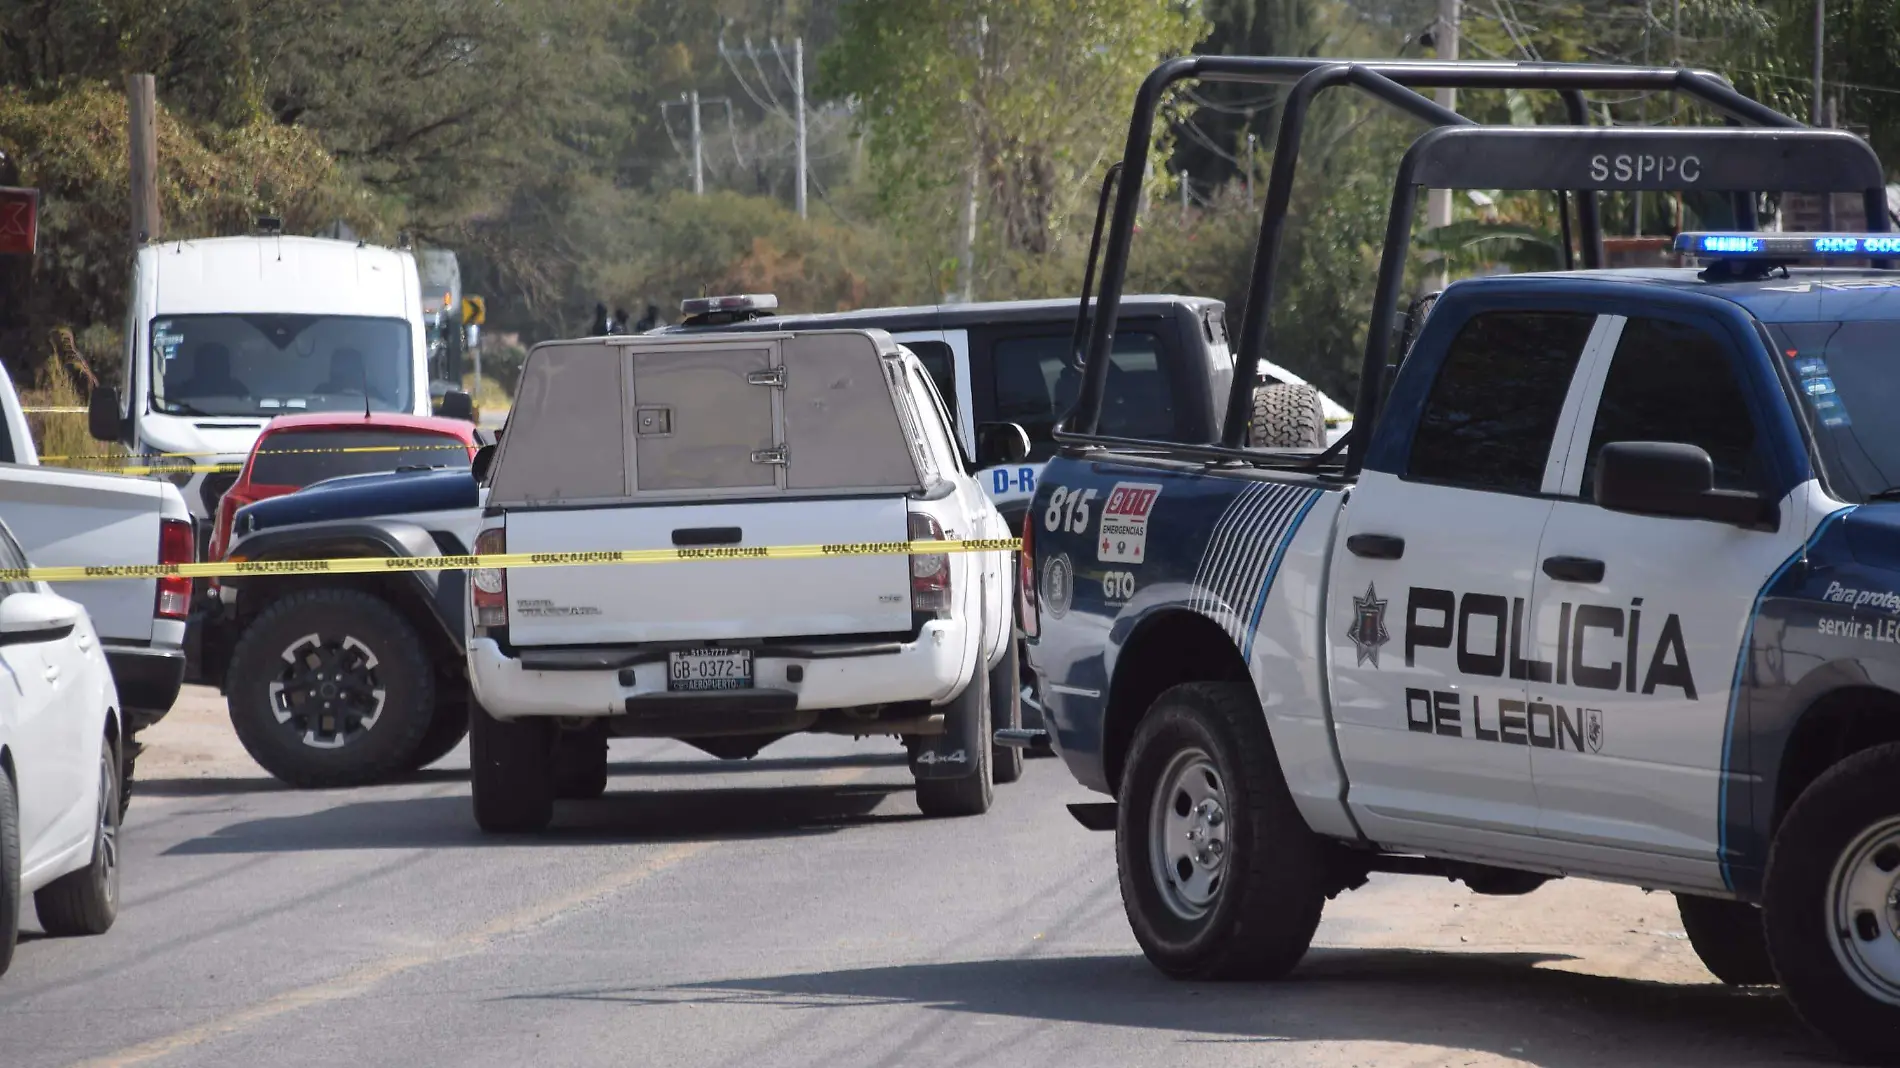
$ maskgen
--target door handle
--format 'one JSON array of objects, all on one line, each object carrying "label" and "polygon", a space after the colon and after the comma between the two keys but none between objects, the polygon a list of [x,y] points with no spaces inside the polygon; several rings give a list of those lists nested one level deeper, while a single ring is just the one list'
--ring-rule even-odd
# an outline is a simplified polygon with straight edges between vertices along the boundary
[{"label": "door handle", "polygon": [[60,668],[56,665],[47,665],[44,671],[44,679],[49,683],[56,683],[60,675]]},{"label": "door handle", "polygon": [[1366,558],[1395,560],[1402,557],[1405,546],[1404,538],[1396,536],[1370,533],[1361,533],[1349,536],[1346,543],[1349,551],[1355,555]]},{"label": "door handle", "polygon": [[675,546],[682,547],[722,545],[736,545],[741,543],[743,536],[741,527],[705,527],[703,528],[680,528],[672,531],[672,541]]},{"label": "door handle", "polygon": [[1573,556],[1558,555],[1543,559],[1541,567],[1544,573],[1550,578],[1561,581],[1585,584],[1597,584],[1602,582],[1605,576],[1605,564],[1602,560]]}]

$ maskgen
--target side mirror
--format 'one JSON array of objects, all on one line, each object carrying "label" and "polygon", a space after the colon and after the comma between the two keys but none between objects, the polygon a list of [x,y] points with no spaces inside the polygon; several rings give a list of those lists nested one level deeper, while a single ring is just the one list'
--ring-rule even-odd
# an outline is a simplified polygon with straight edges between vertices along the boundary
[{"label": "side mirror", "polygon": [[1746,527],[1775,529],[1780,519],[1773,503],[1757,493],[1713,489],[1713,463],[1707,451],[1691,444],[1662,442],[1612,442],[1599,450],[1594,480],[1594,501],[1605,509],[1627,513],[1712,520]]},{"label": "side mirror", "polygon": [[115,442],[121,440],[123,428],[122,407],[118,390],[114,387],[98,387],[91,392],[88,408],[88,427],[90,435],[96,440],[103,442]]},{"label": "side mirror", "polygon": [[483,444],[477,451],[471,462],[471,472],[478,485],[485,483],[489,471],[492,466],[497,447],[495,444]]},{"label": "side mirror", "polygon": [[1020,462],[1028,457],[1030,450],[1030,442],[1026,431],[1021,425],[1011,422],[990,422],[980,424],[975,428],[976,440],[975,461],[980,468]]},{"label": "side mirror", "polygon": [[472,397],[466,392],[459,390],[449,390],[442,397],[439,413],[440,417],[468,421],[474,421],[474,411]]},{"label": "side mirror", "polygon": [[78,604],[53,594],[34,592],[17,592],[0,599],[0,645],[6,645],[56,641],[67,636],[77,624],[83,610]]}]

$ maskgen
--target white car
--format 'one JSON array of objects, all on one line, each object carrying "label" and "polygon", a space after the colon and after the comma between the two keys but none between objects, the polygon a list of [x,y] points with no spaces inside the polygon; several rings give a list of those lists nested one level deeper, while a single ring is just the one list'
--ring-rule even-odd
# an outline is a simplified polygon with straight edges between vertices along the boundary
[{"label": "white car", "polygon": [[[118,908],[119,758],[120,721],[117,695],[101,644],[85,608],[35,581],[0,581],[0,973],[9,965],[18,934],[23,895],[32,892],[41,928],[49,935],[100,934],[112,927]],[[0,569],[25,568],[27,559],[5,524],[0,522]]]},{"label": "white car", "polygon": [[[937,816],[986,812],[994,783],[1020,776],[1020,752],[992,749],[992,728],[1018,727],[1021,713],[1013,624],[1015,575],[1009,550],[908,555],[849,551],[866,543],[1009,538],[1004,519],[972,477],[943,404],[922,364],[883,331],[834,331],[617,337],[538,345],[527,361],[509,427],[489,468],[486,514],[476,553],[563,553],[674,548],[703,559],[678,562],[475,570],[470,579],[471,754],[476,821],[487,831],[534,830],[548,823],[553,797],[595,797],[603,790],[608,737],[677,737],[722,758],[745,758],[792,732],[901,736],[908,746],[920,809]],[[982,464],[1022,459],[1029,445],[1020,425],[981,427]],[[825,544],[835,551],[812,558],[758,559],[753,548]]]}]

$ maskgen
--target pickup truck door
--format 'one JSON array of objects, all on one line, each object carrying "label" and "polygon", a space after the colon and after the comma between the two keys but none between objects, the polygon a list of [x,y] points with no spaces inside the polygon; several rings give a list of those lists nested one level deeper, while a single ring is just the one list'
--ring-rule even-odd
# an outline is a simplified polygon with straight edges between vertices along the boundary
[{"label": "pickup truck door", "polygon": [[1366,835],[1385,846],[1473,850],[1511,836],[1535,836],[1538,823],[1530,755],[1526,681],[1533,652],[1521,637],[1537,547],[1554,503],[1541,492],[1552,464],[1561,465],[1569,434],[1561,432],[1574,373],[1597,321],[1591,313],[1515,310],[1478,313],[1460,327],[1421,409],[1409,418],[1398,413],[1381,431],[1410,439],[1396,470],[1367,470],[1346,501],[1331,579],[1326,626],[1332,665],[1332,708],[1353,811]]},{"label": "pickup truck door", "polygon": [[[78,674],[66,662],[73,639],[69,634],[61,639],[0,641],[0,715],[7,715],[15,752],[23,870],[29,871],[72,841],[63,828],[91,780],[77,770],[92,767],[91,761],[76,763],[75,725],[91,722],[74,702],[60,700],[70,696]],[[9,533],[0,526],[0,568],[27,567],[27,559]],[[0,601],[12,595],[39,592],[42,587],[33,581],[0,582]]]},{"label": "pickup truck door", "polygon": [[[1530,754],[1542,812],[1540,827],[1564,856],[1599,871],[1654,877],[1665,885],[1722,887],[1722,799],[1741,784],[1725,783],[1724,755],[1739,654],[1760,592],[1777,569],[1801,548],[1813,519],[1777,470],[1764,428],[1769,405],[1784,403],[1765,359],[1712,319],[1686,315],[1613,318],[1614,336],[1579,373],[1584,397],[1533,579],[1539,659],[1555,665],[1554,676],[1532,686],[1532,705],[1556,728],[1537,737]],[[1712,521],[1612,513],[1593,504],[1595,460],[1604,443],[1636,440],[1685,442],[1705,448],[1714,461],[1716,488],[1753,490],[1783,501],[1780,527],[1771,533]]]}]

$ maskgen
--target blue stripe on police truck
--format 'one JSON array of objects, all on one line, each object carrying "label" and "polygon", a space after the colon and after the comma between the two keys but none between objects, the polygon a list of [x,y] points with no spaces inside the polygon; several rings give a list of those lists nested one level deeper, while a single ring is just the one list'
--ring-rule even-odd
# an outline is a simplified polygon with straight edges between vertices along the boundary
[{"label": "blue stripe on police truck", "polygon": [[1271,584],[1287,544],[1321,491],[1314,489],[1274,483],[1256,483],[1235,496],[1212,529],[1195,572],[1188,607],[1219,623],[1242,651],[1243,659],[1250,659],[1254,633],[1271,589]]}]

